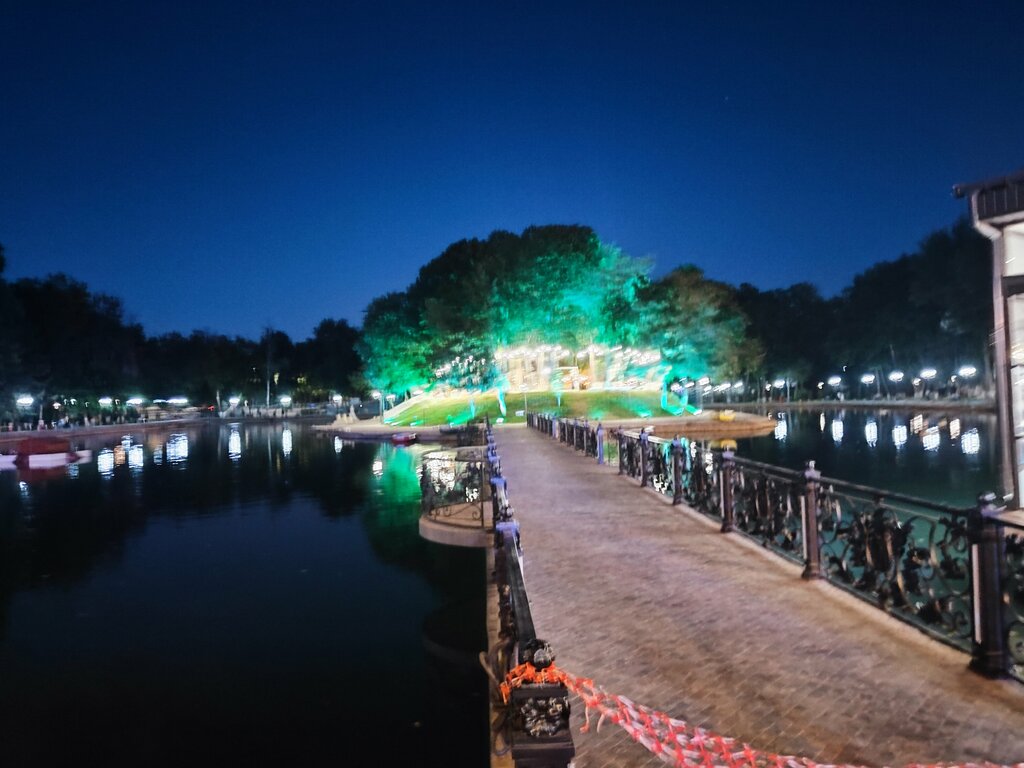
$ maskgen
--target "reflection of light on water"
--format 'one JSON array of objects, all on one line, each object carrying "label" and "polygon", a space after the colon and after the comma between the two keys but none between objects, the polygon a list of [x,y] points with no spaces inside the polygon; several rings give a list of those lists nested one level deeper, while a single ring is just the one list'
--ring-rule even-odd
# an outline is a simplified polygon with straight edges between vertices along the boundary
[{"label": "reflection of light on water", "polygon": [[785,418],[781,418],[776,423],[774,434],[776,440],[785,440],[788,433],[788,426]]},{"label": "reflection of light on water", "polygon": [[188,436],[184,433],[171,435],[166,445],[166,459],[168,463],[175,464],[184,462],[188,459],[189,451],[189,447]]},{"label": "reflection of light on water", "polygon": [[79,477],[79,469],[78,464],[74,463],[70,463],[67,467],[67,473],[68,477],[73,479]]},{"label": "reflection of light on water", "polygon": [[878,439],[878,430],[876,422],[873,420],[869,420],[865,425],[865,439],[870,447],[875,447]]},{"label": "reflection of light on water", "polygon": [[819,419],[819,427],[821,432],[825,431],[826,420],[825,413],[821,412]]},{"label": "reflection of light on water", "polygon": [[163,464],[163,457],[164,453],[162,444],[154,449],[153,454],[153,458],[154,464],[159,465]]},{"label": "reflection of light on water", "polygon": [[114,462],[115,466],[124,466],[126,459],[126,450],[122,443],[113,448]]},{"label": "reflection of light on water", "polygon": [[937,451],[940,445],[941,440],[939,431],[937,427],[931,427],[923,434],[922,441],[924,450],[929,451]]},{"label": "reflection of light on water", "polygon": [[977,428],[972,429],[964,432],[961,438],[961,450],[966,455],[974,455],[980,452],[980,437]]},{"label": "reflection of light on water", "polygon": [[892,438],[894,445],[897,449],[903,448],[907,442],[908,436],[908,428],[904,425],[898,425],[892,429]]},{"label": "reflection of light on water", "polygon": [[228,444],[228,455],[230,460],[236,462],[241,459],[242,449],[240,434],[237,429],[233,429],[229,435]]},{"label": "reflection of light on water", "polygon": [[29,498],[29,486],[27,482],[23,481],[19,481],[19,489],[20,495],[24,498]]},{"label": "reflection of light on water", "polygon": [[342,453],[343,443],[339,436],[335,436],[333,443],[335,452],[338,454]]},{"label": "reflection of light on water", "polygon": [[104,449],[99,452],[96,459],[97,469],[100,475],[106,477],[112,476],[114,468],[114,452],[110,449]]},{"label": "reflection of light on water", "polygon": [[831,424],[831,433],[833,441],[838,444],[842,441],[844,434],[844,429],[843,422],[839,419],[834,419]]},{"label": "reflection of light on water", "polygon": [[960,435],[961,426],[959,419],[954,419],[949,422],[949,428],[950,438],[956,440]]},{"label": "reflection of light on water", "polygon": [[292,441],[292,431],[286,427],[282,433],[282,450],[285,457],[288,457],[292,451],[293,442]]},{"label": "reflection of light on water", "polygon": [[919,434],[924,428],[924,422],[923,415],[919,414],[912,417],[910,423],[910,430],[915,434]]},{"label": "reflection of light on water", "polygon": [[383,473],[383,461],[380,459],[375,459],[372,466],[372,471],[375,477],[381,477]]},{"label": "reflection of light on water", "polygon": [[136,473],[144,467],[144,450],[142,444],[135,444],[130,447],[128,451],[127,458],[129,469]]}]

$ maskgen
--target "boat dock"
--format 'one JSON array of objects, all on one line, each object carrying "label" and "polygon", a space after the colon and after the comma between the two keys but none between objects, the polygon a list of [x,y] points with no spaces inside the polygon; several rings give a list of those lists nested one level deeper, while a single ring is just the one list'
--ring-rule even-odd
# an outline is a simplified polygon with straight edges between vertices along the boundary
[{"label": "boat dock", "polygon": [[[524,578],[537,635],[552,644],[558,668],[592,681],[605,691],[765,751],[828,763],[896,767],[913,763],[1020,763],[1024,758],[1024,685],[1012,680],[991,680],[967,669],[969,657],[825,582],[801,579],[801,566],[776,556],[738,533],[721,533],[717,523],[603,464],[533,429],[501,425],[493,431],[508,492],[521,532]],[[579,699],[572,696],[573,768],[631,768],[666,764],[611,721],[581,734],[585,712]]]}]

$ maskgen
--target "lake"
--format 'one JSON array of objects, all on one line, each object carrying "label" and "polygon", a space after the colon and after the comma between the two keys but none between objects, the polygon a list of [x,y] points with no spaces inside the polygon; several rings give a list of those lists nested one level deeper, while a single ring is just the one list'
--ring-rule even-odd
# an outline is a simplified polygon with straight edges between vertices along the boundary
[{"label": "lake", "polygon": [[419,538],[419,456],[431,446],[343,442],[300,423],[269,425],[222,424],[180,431],[126,432],[124,437],[88,439],[94,460],[60,469],[47,476],[0,471],[0,765],[19,766],[70,764],[139,765],[207,761],[291,765],[351,765],[356,753],[374,755],[369,764],[488,765],[488,688],[476,655],[485,648],[486,561],[483,552],[433,544]]},{"label": "lake", "polygon": [[761,412],[778,420],[774,434],[762,437],[737,440],[736,455],[794,469],[802,469],[806,460],[813,460],[823,475],[954,505],[969,506],[975,503],[978,494],[987,491],[998,492],[998,442],[995,414],[953,410],[943,412],[906,409],[861,410],[836,408],[777,410],[766,409]]}]

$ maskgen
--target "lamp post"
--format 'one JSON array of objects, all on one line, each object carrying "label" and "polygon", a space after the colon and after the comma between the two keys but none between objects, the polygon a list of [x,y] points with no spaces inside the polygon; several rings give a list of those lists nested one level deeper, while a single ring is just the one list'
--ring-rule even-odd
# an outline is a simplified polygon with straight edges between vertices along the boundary
[{"label": "lamp post", "polygon": [[383,414],[384,402],[382,398],[382,394],[379,390],[374,390],[371,394],[373,398],[378,401],[379,407],[379,415],[381,423],[383,423]]},{"label": "lamp post", "polygon": [[937,376],[937,369],[929,367],[922,370],[919,375],[921,380],[924,382],[923,389],[923,396],[927,397],[928,391],[928,383]]}]

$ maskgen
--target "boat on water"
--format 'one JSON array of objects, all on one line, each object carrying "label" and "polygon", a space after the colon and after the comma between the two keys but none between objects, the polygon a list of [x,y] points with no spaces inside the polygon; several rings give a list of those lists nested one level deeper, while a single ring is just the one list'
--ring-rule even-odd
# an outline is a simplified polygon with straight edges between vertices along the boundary
[{"label": "boat on water", "polygon": [[393,444],[400,445],[406,445],[418,442],[418,437],[417,433],[401,432],[392,434],[390,439]]},{"label": "boat on water", "polygon": [[25,438],[16,445],[14,453],[0,456],[0,469],[40,469],[58,467],[91,459],[91,451],[74,449],[67,438],[44,436]]}]

